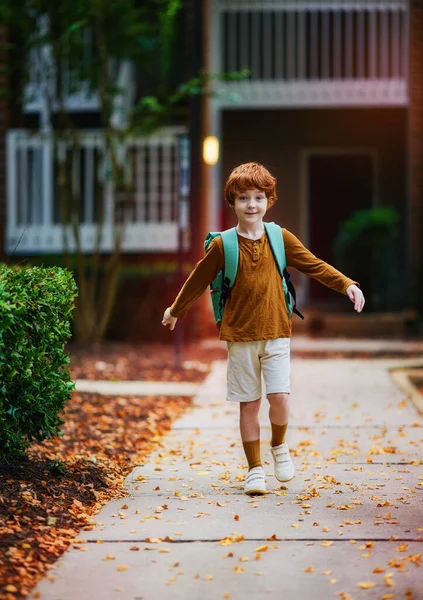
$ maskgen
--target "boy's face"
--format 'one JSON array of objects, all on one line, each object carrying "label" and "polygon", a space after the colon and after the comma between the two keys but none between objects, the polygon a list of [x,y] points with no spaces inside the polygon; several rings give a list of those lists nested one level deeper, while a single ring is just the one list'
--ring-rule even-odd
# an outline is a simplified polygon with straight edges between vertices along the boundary
[{"label": "boy's face", "polygon": [[266,212],[268,202],[265,192],[255,189],[237,192],[234,203],[234,210],[240,224],[249,227],[261,222]]}]

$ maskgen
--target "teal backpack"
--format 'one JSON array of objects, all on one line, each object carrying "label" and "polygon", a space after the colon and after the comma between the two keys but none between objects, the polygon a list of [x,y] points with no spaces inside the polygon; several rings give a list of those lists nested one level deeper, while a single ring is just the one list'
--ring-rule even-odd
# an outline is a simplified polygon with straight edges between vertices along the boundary
[{"label": "teal backpack", "polygon": [[[229,290],[234,284],[236,279],[238,267],[239,255],[238,236],[235,227],[221,232],[210,232],[206,237],[204,244],[204,249],[207,250],[213,239],[220,235],[222,239],[223,245],[225,262],[224,269],[220,270],[214,281],[210,285],[211,296],[216,323],[220,323],[223,317],[225,304]],[[300,313],[296,307],[296,293],[288,272],[286,268],[286,258],[283,237],[281,228],[273,222],[265,223],[264,225],[277,266],[281,276],[284,293],[289,316],[292,317],[293,313],[297,314],[302,320],[305,317]]]}]

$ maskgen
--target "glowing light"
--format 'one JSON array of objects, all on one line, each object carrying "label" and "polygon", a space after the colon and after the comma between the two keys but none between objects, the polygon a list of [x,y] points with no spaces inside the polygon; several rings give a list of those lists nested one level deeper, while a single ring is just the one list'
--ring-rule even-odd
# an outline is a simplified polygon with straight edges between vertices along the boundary
[{"label": "glowing light", "polygon": [[204,139],[203,144],[203,158],[204,162],[208,165],[214,165],[218,162],[219,158],[219,140],[214,136],[209,136]]}]

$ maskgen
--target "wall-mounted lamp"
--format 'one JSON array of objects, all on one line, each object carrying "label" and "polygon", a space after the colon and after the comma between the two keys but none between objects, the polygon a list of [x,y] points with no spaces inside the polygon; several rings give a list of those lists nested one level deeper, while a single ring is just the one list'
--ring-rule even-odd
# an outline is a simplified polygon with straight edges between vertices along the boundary
[{"label": "wall-mounted lamp", "polygon": [[207,136],[203,142],[203,161],[208,165],[214,165],[218,162],[219,158],[219,140],[214,136]]}]

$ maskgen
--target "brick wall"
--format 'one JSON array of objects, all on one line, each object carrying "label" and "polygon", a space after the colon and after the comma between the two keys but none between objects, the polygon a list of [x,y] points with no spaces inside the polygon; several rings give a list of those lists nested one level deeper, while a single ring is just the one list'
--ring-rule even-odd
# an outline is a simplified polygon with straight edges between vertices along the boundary
[{"label": "brick wall", "polygon": [[413,300],[423,306],[423,287],[421,273],[423,265],[422,223],[423,217],[422,207],[423,201],[423,6],[421,0],[410,0],[411,13],[410,18],[410,105],[409,118],[409,193],[410,197],[409,212],[409,236],[411,288]]},{"label": "brick wall", "polygon": [[8,123],[8,103],[7,99],[2,97],[4,92],[7,88],[7,77],[5,71],[5,56],[2,50],[6,41],[6,33],[5,28],[0,28],[0,111],[0,261],[4,259],[5,235],[6,200],[5,196],[6,192],[5,182],[6,174],[5,136]]}]

